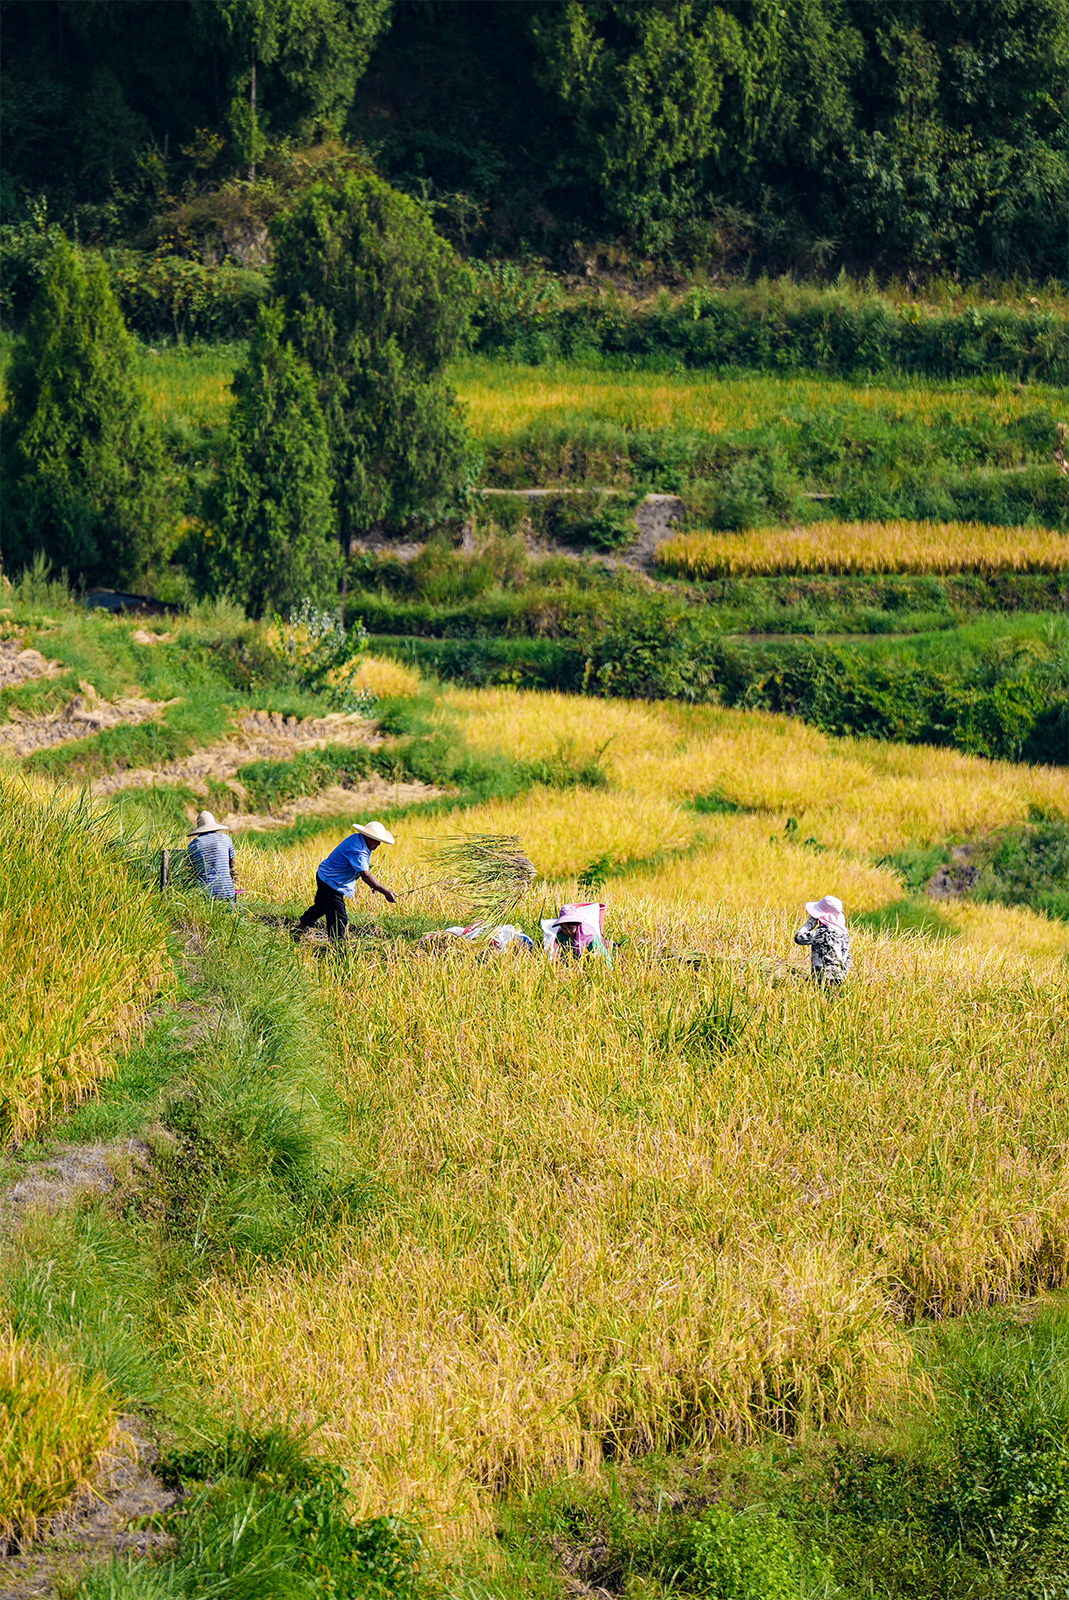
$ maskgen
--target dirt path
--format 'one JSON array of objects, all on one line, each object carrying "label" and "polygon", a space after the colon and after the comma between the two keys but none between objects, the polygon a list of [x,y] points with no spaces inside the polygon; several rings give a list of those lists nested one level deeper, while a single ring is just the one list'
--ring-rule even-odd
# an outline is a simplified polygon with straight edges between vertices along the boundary
[{"label": "dirt path", "polygon": [[[126,1414],[119,1419],[121,1434],[115,1449],[106,1457],[89,1494],[55,1519],[46,1537],[27,1552],[0,1560],[0,1600],[18,1600],[67,1594],[84,1567],[107,1560],[112,1553],[141,1555],[166,1543],[166,1536],[156,1529],[131,1529],[130,1522],[170,1509],[176,1498],[149,1470],[159,1453],[141,1417]],[[47,1155],[23,1168],[16,1182],[0,1195],[0,1228],[19,1228],[31,1207],[52,1212],[77,1201],[80,1195],[108,1193],[118,1181],[114,1167],[145,1160],[150,1154],[148,1146],[136,1139],[108,1144],[58,1145]]]}]

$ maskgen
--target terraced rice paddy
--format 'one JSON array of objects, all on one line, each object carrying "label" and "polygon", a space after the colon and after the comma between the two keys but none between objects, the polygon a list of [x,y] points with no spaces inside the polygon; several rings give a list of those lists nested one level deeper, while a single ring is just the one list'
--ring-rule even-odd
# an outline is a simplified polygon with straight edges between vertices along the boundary
[{"label": "terraced rice paddy", "polygon": [[726,431],[747,431],[771,426],[786,427],[821,411],[852,411],[920,425],[955,423],[967,426],[990,420],[1003,427],[1040,408],[1064,406],[1066,391],[1038,384],[1023,386],[1002,378],[984,381],[901,380],[850,382],[808,375],[781,378],[760,374],[673,373],[584,368],[576,363],[530,367],[480,357],[458,365],[453,378],[466,407],[474,431],[480,439],[511,436],[545,419],[559,430],[607,421],[629,429]]},{"label": "terraced rice paddy", "polygon": [[738,534],[695,531],[676,535],[658,545],[656,563],[670,573],[696,579],[749,575],[822,574],[976,574],[1069,572],[1069,536],[1045,529],[1005,528],[973,523],[827,522],[791,529],[765,529]]},{"label": "terraced rice paddy", "polygon": [[[360,1510],[418,1510],[449,1544],[488,1529],[495,1493],[650,1448],[683,1448],[765,1427],[844,1422],[891,1407],[910,1384],[909,1324],[1069,1278],[1069,1219],[1061,1170],[1069,1115],[1064,1079],[1069,928],[1018,908],[950,905],[928,935],[894,931],[901,881],[875,858],[898,845],[1023,819],[1037,806],[1069,816],[1065,774],[863,742],[836,742],[778,718],[665,706],[592,703],[560,696],[475,691],[446,697],[472,748],[538,756],[568,743],[607,747],[607,790],[533,791],[519,800],[397,822],[398,845],[375,861],[406,913],[443,926],[464,912],[426,878],[432,843],[457,829],[515,831],[545,875],[522,919],[530,925],[578,892],[577,871],[601,855],[614,864],[602,888],[615,963],[556,969],[539,958],[414,948],[398,936],[364,943],[353,962],[313,964],[336,1033],[353,1148],[389,1197],[377,1219],[321,1240],[309,1266],[231,1271],[207,1284],[178,1331],[186,1375],[214,1399],[321,1423],[323,1445],[349,1468]],[[840,892],[852,919],[856,976],[834,1001],[803,983],[804,961],[791,942],[806,898]],[[263,899],[302,904],[330,834],[296,847],[243,854],[245,881]],[[712,793],[746,810],[700,815],[687,802]]]},{"label": "terraced rice paddy", "polygon": [[[758,374],[669,373],[588,368],[572,363],[531,367],[480,356],[463,361],[454,368],[453,381],[478,440],[508,438],[548,418],[556,430],[603,421],[638,430],[746,431],[770,427],[786,428],[828,409],[920,425],[993,423],[1005,428],[1038,411],[1061,414],[1066,408],[1066,390],[1038,384],[1023,386],[1006,379],[955,381],[909,379],[855,383],[813,376],[774,377]],[[168,348],[144,357],[143,385],[157,414],[165,424],[221,425],[232,401],[229,382],[244,353],[240,346]]]}]

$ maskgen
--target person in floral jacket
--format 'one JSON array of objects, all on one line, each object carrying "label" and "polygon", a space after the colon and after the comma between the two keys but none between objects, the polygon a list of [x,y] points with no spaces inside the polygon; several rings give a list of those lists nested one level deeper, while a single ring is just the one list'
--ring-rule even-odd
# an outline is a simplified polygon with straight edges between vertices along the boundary
[{"label": "person in floral jacket", "polygon": [[814,981],[821,983],[838,983],[845,979],[851,967],[850,940],[841,900],[834,896],[828,895],[818,902],[806,903],[807,920],[794,936],[794,943],[809,946],[811,951],[811,974]]}]

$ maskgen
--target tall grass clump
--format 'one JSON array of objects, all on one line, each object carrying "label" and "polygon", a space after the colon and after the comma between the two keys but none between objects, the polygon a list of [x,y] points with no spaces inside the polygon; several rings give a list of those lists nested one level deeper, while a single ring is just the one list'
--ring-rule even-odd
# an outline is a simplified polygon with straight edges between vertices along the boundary
[{"label": "tall grass clump", "polygon": [[272,931],[214,904],[198,905],[198,891],[175,896],[176,908],[201,925],[198,983],[203,1009],[192,1049],[150,1109],[169,1135],[156,1152],[156,1203],[165,1233],[190,1271],[198,1272],[220,1259],[283,1255],[313,1241],[317,1228],[369,1203],[370,1189],[355,1172],[344,1141],[346,1119],[338,1094],[327,1036],[305,973]]},{"label": "tall grass clump", "polygon": [[831,523],[791,529],[765,530],[739,535],[693,531],[673,536],[658,547],[657,563],[667,571],[690,578],[705,579],[745,575],[886,573],[946,574],[950,573],[1069,572],[1069,536],[1045,529],[1001,528],[969,523]]},{"label": "tall grass clump", "polygon": [[22,1140],[66,1104],[84,1097],[109,1070],[115,1046],[137,1027],[137,1019],[166,972],[165,927],[148,883],[128,874],[109,841],[106,825],[86,801],[31,788],[8,774],[0,778],[0,928],[11,995],[19,997],[0,1015],[0,1141]]},{"label": "tall grass clump", "polygon": [[38,1353],[14,1336],[10,1326],[0,1326],[0,1555],[29,1544],[88,1487],[95,1471],[117,1436],[117,1401],[101,1376],[82,1379],[73,1368],[51,1355]]}]

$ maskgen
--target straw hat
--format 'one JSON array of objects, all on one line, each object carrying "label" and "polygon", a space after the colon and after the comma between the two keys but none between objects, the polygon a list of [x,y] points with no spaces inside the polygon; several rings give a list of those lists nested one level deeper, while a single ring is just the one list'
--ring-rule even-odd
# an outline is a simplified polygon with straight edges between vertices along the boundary
[{"label": "straw hat", "polygon": [[379,821],[372,821],[367,823],[351,825],[353,830],[367,838],[383,844],[395,844],[395,839],[391,832]]},{"label": "straw hat", "polygon": [[818,902],[806,903],[805,907],[807,914],[823,924],[845,930],[846,924],[842,901],[835,896],[827,895]]},{"label": "straw hat", "polygon": [[190,838],[214,832],[228,832],[226,826],[217,822],[213,814],[206,810],[198,813],[196,828],[190,831]]}]

